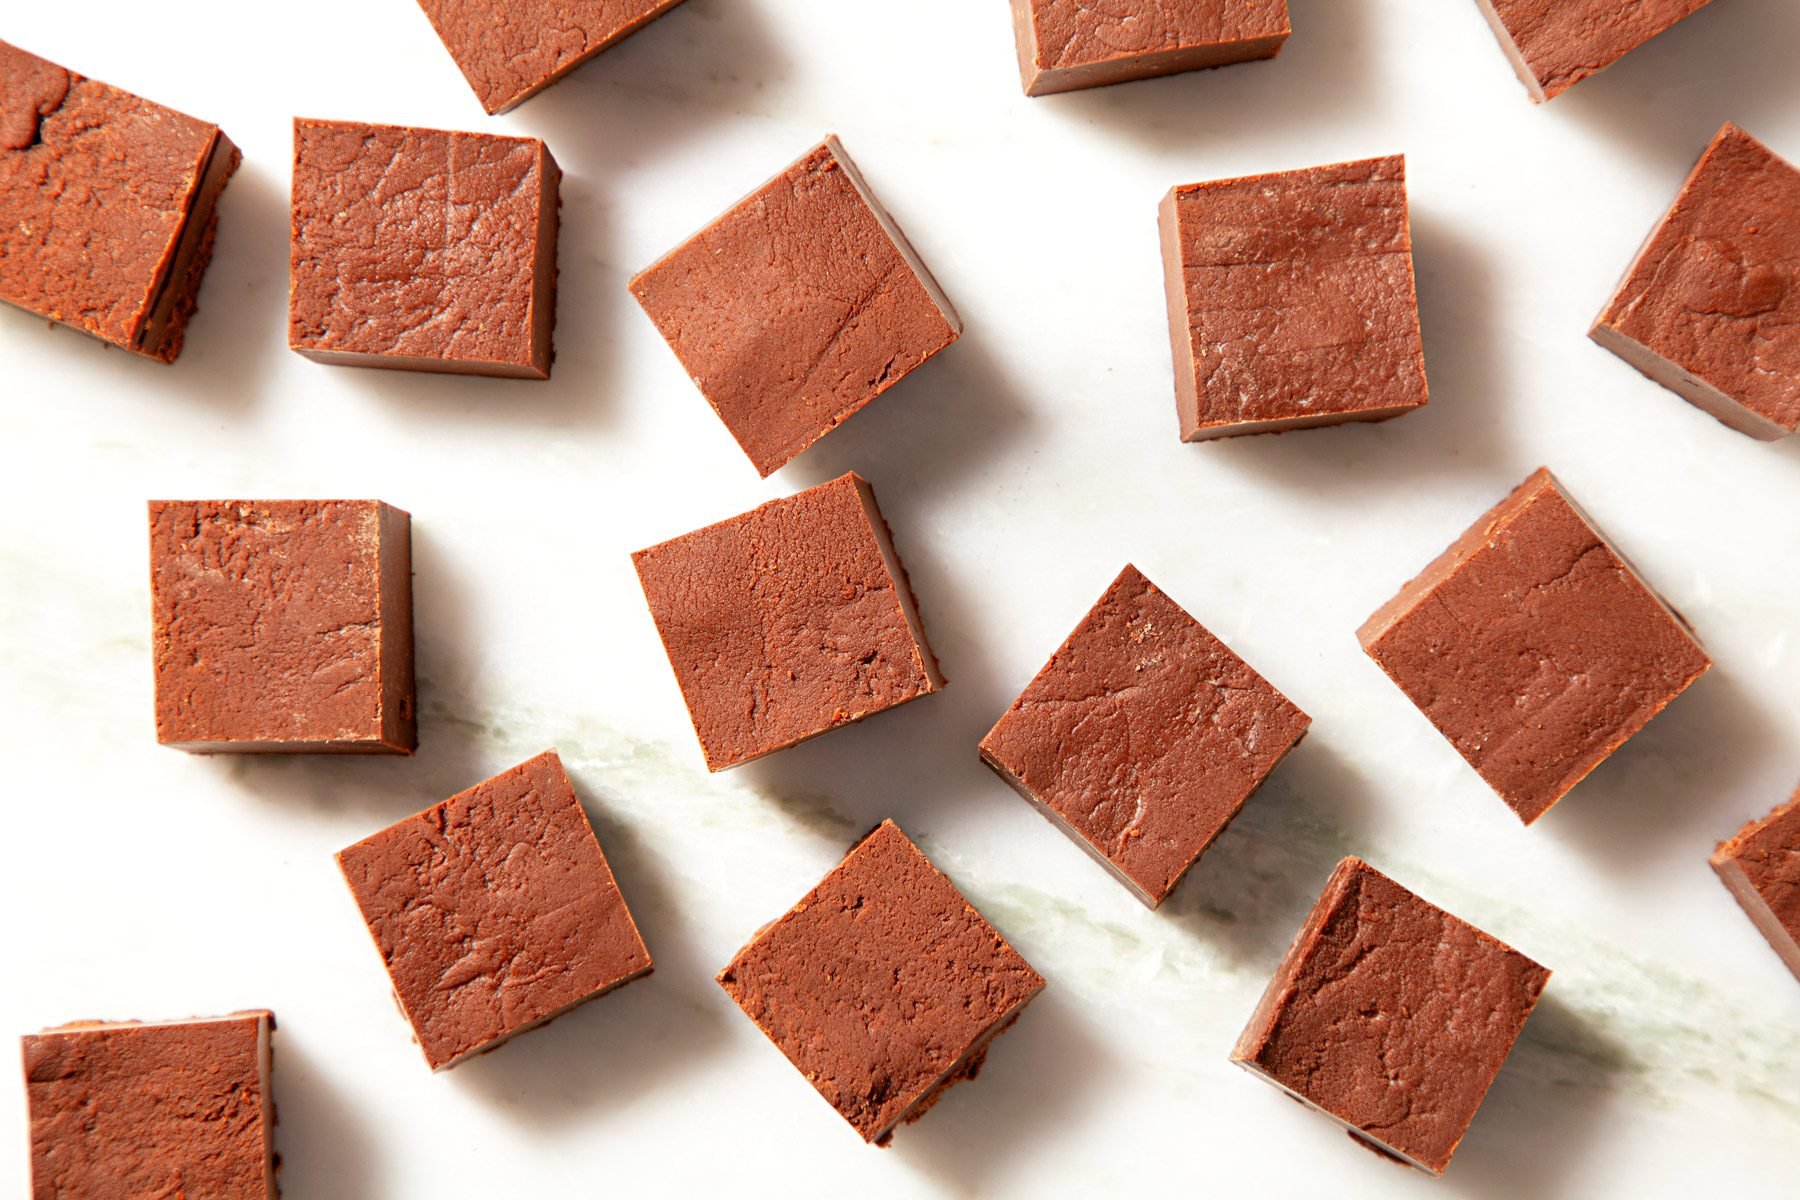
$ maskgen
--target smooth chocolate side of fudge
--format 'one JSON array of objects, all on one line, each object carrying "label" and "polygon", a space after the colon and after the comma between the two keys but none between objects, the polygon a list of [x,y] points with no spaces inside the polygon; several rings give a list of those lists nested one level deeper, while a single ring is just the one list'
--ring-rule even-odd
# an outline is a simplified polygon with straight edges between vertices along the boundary
[{"label": "smooth chocolate side of fudge", "polygon": [[29,1118],[33,1200],[100,1200],[115,1197],[204,1197],[208,1200],[274,1200],[277,1194],[273,1131],[276,1116],[270,1093],[272,1014],[260,1010],[227,1017],[150,1024],[82,1022],[21,1039]]},{"label": "smooth chocolate side of fudge", "polygon": [[1708,4],[1708,0],[1508,0],[1477,0],[1519,77],[1536,103],[1551,99]]},{"label": "smooth chocolate side of fudge", "polygon": [[1733,124],[1727,123],[1710,143],[1664,220],[1651,234],[1589,335],[1654,381],[1670,389],[1730,427],[1766,441],[1786,437],[1800,427],[1800,170]]},{"label": "smooth chocolate side of fudge", "polygon": [[630,281],[633,294],[760,475],[768,476],[961,336],[961,320],[904,235],[879,203],[834,135]]},{"label": "smooth chocolate side of fudge", "polygon": [[853,473],[634,554],[633,561],[710,770],[732,767],[941,689],[945,682],[924,636],[908,580],[868,483]]},{"label": "smooth chocolate side of fudge", "polygon": [[552,360],[560,169],[540,140],[347,122],[296,120],[292,205],[289,347],[314,360],[333,364],[540,380],[549,378]]},{"label": "smooth chocolate side of fudge", "polygon": [[1232,1059],[1386,1152],[1436,1176],[1445,1169],[1549,979],[1550,971],[1480,930],[1421,899],[1357,858],[1342,860],[1270,983],[1232,1053]]},{"label": "smooth chocolate side of fudge", "polygon": [[242,155],[217,127],[79,75],[0,40],[0,300],[152,359],[171,363],[179,355],[216,237],[218,200]]},{"label": "smooth chocolate side of fudge", "polygon": [[1710,667],[1710,659],[1684,620],[1660,598],[1598,530],[1546,469],[1540,468],[1379,609],[1358,632],[1363,648],[1524,822],[1532,823]]},{"label": "smooth chocolate side of fudge", "polygon": [[433,1071],[448,1068],[652,971],[652,960],[560,760],[551,750],[339,852],[338,862],[388,970],[396,996]]},{"label": "smooth chocolate side of fudge", "polygon": [[438,35],[489,115],[510,110],[678,4],[682,0],[418,0]]},{"label": "smooth chocolate side of fudge", "polygon": [[1286,754],[1304,737],[1311,719],[1142,574],[1129,564],[979,745],[981,758],[1152,908],[1160,904]]},{"label": "smooth chocolate side of fudge", "polygon": [[333,752],[410,753],[416,745],[409,515],[378,501],[155,501],[149,505],[156,717],[158,742],[194,752]]},{"label": "smooth chocolate side of fudge", "polygon": [[991,1043],[1044,986],[1044,980],[971,906],[892,821],[885,822],[862,841],[792,910],[759,932],[717,977],[721,986],[800,1072],[867,1142],[885,1144],[899,1124],[917,1119],[948,1086],[975,1075]]},{"label": "smooth chocolate side of fudge", "polygon": [[1396,156],[1296,171],[1175,187],[1164,198],[1159,215],[1181,437],[1186,441],[1385,419],[1411,412],[1428,401],[1402,157]]},{"label": "smooth chocolate side of fudge", "polygon": [[1766,817],[1746,825],[1736,836],[1719,845],[1710,863],[1756,926],[1796,976],[1800,978],[1800,791],[1789,802]]},{"label": "smooth chocolate side of fudge", "polygon": [[1117,0],[1103,5],[1089,0],[1012,0],[1012,12],[1025,94],[1038,96],[1277,56],[1291,32],[1286,0]]}]

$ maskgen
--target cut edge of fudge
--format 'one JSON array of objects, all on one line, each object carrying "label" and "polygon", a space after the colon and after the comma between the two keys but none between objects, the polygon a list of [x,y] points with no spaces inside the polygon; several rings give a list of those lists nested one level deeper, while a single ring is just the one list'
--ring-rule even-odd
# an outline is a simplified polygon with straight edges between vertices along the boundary
[{"label": "cut edge of fudge", "polygon": [[1612,65],[1631,52],[1703,8],[1711,0],[1695,0],[1690,10],[1635,44],[1611,53],[1600,61],[1584,64],[1578,69],[1554,78],[1541,79],[1496,8],[1493,0],[1477,0],[1478,5],[1521,83],[1525,86],[1533,103],[1544,103]]},{"label": "cut edge of fudge", "polygon": [[1064,67],[1040,66],[1040,48],[1031,0],[1010,0],[1021,78],[1026,96],[1036,97],[1276,57],[1291,34],[1291,21],[1283,4],[1282,30],[1260,37],[1204,42],[1164,50],[1115,55],[1107,59]]},{"label": "cut edge of fudge", "polygon": [[162,362],[173,363],[184,347],[187,326],[198,307],[198,295],[216,243],[219,202],[226,186],[241,164],[242,156],[237,146],[216,125],[204,168],[189,203],[179,238],[168,260],[138,335],[137,352]]},{"label": "cut edge of fudge", "polygon": [[1800,944],[1793,931],[1788,929],[1738,861],[1745,844],[1766,828],[1800,807],[1800,792],[1796,792],[1794,798],[1763,817],[1752,820],[1730,838],[1719,844],[1709,861],[1712,868],[1764,938],[1792,973],[1800,979]]}]

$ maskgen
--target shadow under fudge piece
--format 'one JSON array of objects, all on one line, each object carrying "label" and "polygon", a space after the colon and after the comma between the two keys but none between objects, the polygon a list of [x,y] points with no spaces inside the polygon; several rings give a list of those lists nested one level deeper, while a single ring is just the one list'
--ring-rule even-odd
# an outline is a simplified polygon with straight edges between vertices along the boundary
[{"label": "shadow under fudge piece", "polygon": [[1800,979],[1800,791],[1790,801],[1762,819],[1750,822],[1732,838],[1720,844],[1710,861],[1712,867],[1789,969]]},{"label": "shadow under fudge piece", "polygon": [[1708,4],[1712,0],[1574,0],[1477,0],[1514,68],[1535,102],[1545,102],[1617,61],[1621,57]]},{"label": "shadow under fudge piece", "polygon": [[1122,0],[1099,6],[1088,0],[1012,0],[1012,15],[1025,94],[1039,96],[1277,56],[1291,31],[1286,0]]}]

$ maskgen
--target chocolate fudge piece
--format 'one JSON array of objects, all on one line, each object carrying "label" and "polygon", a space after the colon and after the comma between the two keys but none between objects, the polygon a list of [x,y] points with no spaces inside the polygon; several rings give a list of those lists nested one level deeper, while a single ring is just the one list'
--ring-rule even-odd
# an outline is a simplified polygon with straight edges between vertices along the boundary
[{"label": "chocolate fudge piece", "polygon": [[77,74],[0,40],[0,299],[154,360],[173,362],[179,354],[215,240],[218,200],[242,156],[218,127]]},{"label": "chocolate fudge piece", "polygon": [[1733,428],[1766,441],[1786,437],[1800,424],[1800,171],[1733,124],[1727,123],[1710,144],[1662,223],[1653,231],[1589,336],[1645,374]]},{"label": "chocolate fudge piece", "polygon": [[717,977],[720,985],[799,1071],[867,1142],[886,1145],[897,1125],[918,1119],[949,1086],[977,1075],[994,1037],[1008,1028],[1045,981],[961,895],[892,821],[883,822],[789,912],[759,932]]},{"label": "chocolate fudge piece", "polygon": [[341,851],[337,860],[383,957],[394,991],[432,1070],[448,1068],[652,971],[651,959],[561,760],[551,750]]},{"label": "chocolate fudge piece", "polygon": [[1710,864],[1788,967],[1800,978],[1800,791],[1790,801],[1761,820],[1751,822],[1730,840],[1720,844]]},{"label": "chocolate fudge piece", "polygon": [[1341,1124],[1354,1136],[1435,1176],[1444,1171],[1551,975],[1545,967],[1423,899],[1354,857],[1342,859],[1276,972],[1232,1054],[1232,1060]]},{"label": "chocolate fudge piece", "polygon": [[155,501],[149,505],[156,717],[158,742],[195,752],[345,752],[410,753],[416,745],[409,514],[378,501]]},{"label": "chocolate fudge piece", "polygon": [[289,342],[293,350],[318,361],[345,365],[547,380],[552,363],[559,169],[541,140],[356,123],[296,120],[293,178]]},{"label": "chocolate fudge piece", "polygon": [[1134,567],[1128,565],[980,744],[981,758],[1152,908],[1160,904],[1268,775],[1305,734],[1311,719]]},{"label": "chocolate fudge piece", "polygon": [[1403,157],[1394,157],[1176,187],[1162,201],[1160,220],[1181,433],[1186,441],[1391,418],[1425,405],[1428,395],[1416,298]]},{"label": "chocolate fudge piece", "polygon": [[735,766],[940,689],[946,683],[926,642],[906,575],[867,482],[850,474],[637,553],[632,557],[710,771]]},{"label": "chocolate fudge piece", "polygon": [[1276,56],[1291,33],[1286,0],[1048,0],[1011,0],[1023,84],[1027,95],[1037,96]]},{"label": "chocolate fudge piece", "polygon": [[1683,618],[1660,598],[1595,527],[1547,469],[1540,468],[1371,616],[1358,633],[1363,648],[1526,824],[1533,822],[1711,666],[1710,659]]},{"label": "chocolate fudge piece", "polygon": [[274,1200],[277,1194],[273,1146],[274,1108],[270,1094],[272,1013],[257,1010],[228,1017],[148,1024],[83,1022],[22,1038],[30,1132],[32,1193],[34,1200],[100,1200],[115,1197],[203,1197],[207,1200]]},{"label": "chocolate fudge piece", "polygon": [[1477,0],[1513,66],[1535,102],[1544,102],[1615,62],[1619,58],[1705,6],[1708,0],[1517,0]]},{"label": "chocolate fudge piece", "polygon": [[875,198],[836,138],[830,138],[629,282],[632,292],[759,473],[766,477],[959,337],[962,323],[904,235]]},{"label": "chocolate fudge piece", "polygon": [[682,0],[418,0],[437,33],[487,112],[495,115],[511,109],[675,6]]}]

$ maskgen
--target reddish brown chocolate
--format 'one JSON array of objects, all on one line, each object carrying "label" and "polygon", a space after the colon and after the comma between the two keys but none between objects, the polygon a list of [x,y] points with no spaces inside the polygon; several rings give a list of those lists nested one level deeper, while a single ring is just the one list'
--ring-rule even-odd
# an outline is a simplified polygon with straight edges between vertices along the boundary
[{"label": "reddish brown chocolate", "polygon": [[1661,224],[1654,230],[1589,335],[1646,375],[1733,428],[1767,441],[1785,437],[1800,427],[1800,171],[1733,124],[1727,123],[1712,141]]},{"label": "reddish brown chocolate", "polygon": [[420,0],[421,6],[488,114],[508,111],[681,2],[677,0]]},{"label": "reddish brown chocolate", "polygon": [[217,127],[72,72],[0,40],[0,300],[150,358],[170,363],[178,356],[212,250],[217,226],[217,201],[242,156]]},{"label": "reddish brown chocolate", "polygon": [[159,501],[149,504],[157,736],[160,742],[195,752],[410,752],[416,746],[409,515],[377,501]]},{"label": "reddish brown chocolate", "polygon": [[270,1093],[272,1013],[257,1010],[228,1017],[159,1023],[75,1023],[21,1039],[30,1128],[32,1197],[36,1200],[107,1200],[133,1198],[229,1200],[275,1200],[277,1193],[272,1139],[275,1115]]},{"label": "reddish brown chocolate", "polygon": [[1303,738],[1311,719],[1133,567],[1128,565],[979,746],[983,759],[1151,908],[1162,902],[1275,766]]},{"label": "reddish brown chocolate", "polygon": [[1187,441],[1390,418],[1418,408],[1428,399],[1415,287],[1403,158],[1397,156],[1296,171],[1176,187],[1163,200],[1160,216],[1181,436]]},{"label": "reddish brown chocolate", "polygon": [[1653,591],[1571,500],[1548,470],[1540,468],[1379,609],[1358,632],[1363,648],[1526,823],[1533,822],[1705,671],[1711,661],[1685,621]]},{"label": "reddish brown chocolate", "polygon": [[958,338],[961,321],[899,229],[878,202],[833,136],[632,280],[632,292],[760,474],[766,477]]},{"label": "reddish brown chocolate", "polygon": [[992,1041],[1044,986],[1044,980],[968,903],[892,821],[886,821],[865,839],[789,912],[762,930],[717,977],[721,986],[800,1072],[867,1142],[885,1145],[899,1124],[918,1119],[948,1086],[976,1076]]},{"label": "reddish brown chocolate", "polygon": [[853,473],[633,555],[647,600],[681,689],[710,771],[735,766],[940,689],[945,684],[918,619],[910,587],[868,483]]},{"label": "reddish brown chocolate", "polygon": [[1341,861],[1269,984],[1231,1059],[1346,1127],[1351,1134],[1435,1176],[1444,1171],[1551,975],[1531,959],[1415,895],[1352,856]]},{"label": "reddish brown chocolate", "polygon": [[386,964],[395,993],[432,1070],[446,1069],[651,971],[650,957],[559,757],[551,750],[339,852],[338,862]]},{"label": "reddish brown chocolate", "polygon": [[1011,0],[1023,84],[1027,95],[1037,96],[1276,56],[1291,33],[1286,0]]},{"label": "reddish brown chocolate", "polygon": [[1708,0],[1478,0],[1515,70],[1536,103],[1546,101],[1615,62],[1619,58],[1706,5]]},{"label": "reddish brown chocolate", "polygon": [[540,140],[355,123],[296,120],[293,179],[289,344],[293,350],[318,361],[347,365],[547,380],[552,362],[559,169]]},{"label": "reddish brown chocolate", "polygon": [[1731,839],[1718,845],[1710,864],[1788,967],[1800,978],[1800,791],[1790,801],[1761,820],[1750,822]]}]

